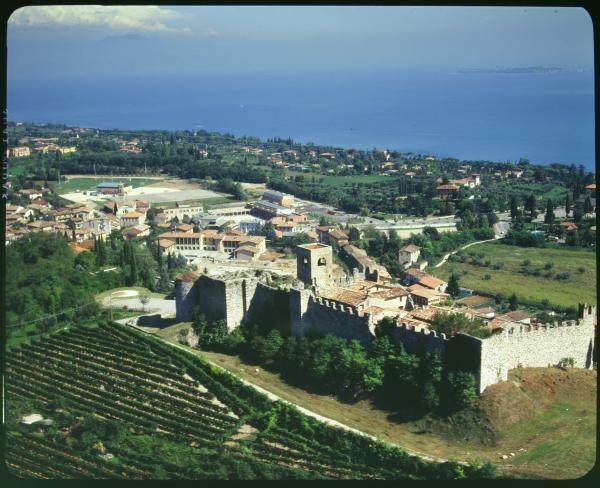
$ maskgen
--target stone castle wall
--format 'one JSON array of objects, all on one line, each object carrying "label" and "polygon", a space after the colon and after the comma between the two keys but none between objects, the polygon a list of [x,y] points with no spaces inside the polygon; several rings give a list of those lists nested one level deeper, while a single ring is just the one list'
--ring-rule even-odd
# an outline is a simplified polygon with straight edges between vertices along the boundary
[{"label": "stone castle wall", "polygon": [[347,306],[315,296],[308,290],[292,290],[290,292],[290,315],[291,331],[293,335],[301,337],[313,332],[322,335],[329,334],[348,339],[355,339],[364,344],[368,344],[373,340],[375,323],[370,314],[359,312],[353,307]]},{"label": "stone castle wall", "polygon": [[508,370],[519,367],[540,367],[555,366],[564,358],[574,358],[576,368],[591,368],[594,333],[594,324],[590,321],[582,320],[580,321],[569,321],[554,325],[546,324],[538,326],[517,325],[487,339],[481,340],[480,365],[477,377],[479,392],[483,391],[488,385],[508,380]]},{"label": "stone castle wall", "polygon": [[193,318],[193,309],[197,302],[196,291],[195,286],[195,282],[190,280],[176,280],[175,286],[176,306],[176,317],[178,321],[191,321]]},{"label": "stone castle wall", "polygon": [[435,331],[420,327],[410,326],[406,324],[400,324],[392,330],[392,337],[397,341],[401,341],[408,352],[414,353],[435,352],[443,355],[446,350],[446,345],[448,341],[445,334],[439,334]]},{"label": "stone castle wall", "polygon": [[[193,317],[193,310],[196,305],[208,323],[224,320],[230,332],[244,322],[258,322],[280,316],[284,319],[277,325],[283,328],[289,327],[289,301],[286,293],[259,282],[258,278],[239,278],[228,280],[203,275],[194,282],[178,280],[176,287],[176,301],[177,321],[191,321]],[[282,293],[286,302],[282,305]]]},{"label": "stone castle wall", "polygon": [[[236,278],[228,281],[203,275],[194,282],[177,281],[177,320],[191,320],[192,310],[197,304],[209,323],[219,320],[226,320],[229,331],[245,322],[264,323],[277,317],[285,317],[277,326],[281,330],[288,326],[293,336],[302,337],[312,332],[322,335],[329,334],[348,339],[355,339],[366,345],[375,337],[375,321],[370,314],[359,312],[354,308],[315,296],[311,290],[292,288],[288,291],[279,290],[260,282],[259,278]],[[392,332],[394,339],[402,342],[408,351],[417,353],[436,352],[445,356],[455,368],[474,371],[477,381],[477,386],[480,393],[488,386],[508,379],[508,370],[519,367],[545,367],[558,364],[561,359],[571,357],[575,360],[575,366],[581,368],[591,368],[595,328],[595,307],[582,306],[580,310],[581,320],[535,326],[516,324],[489,338],[481,339],[460,333],[451,338],[423,328],[399,324]]]}]

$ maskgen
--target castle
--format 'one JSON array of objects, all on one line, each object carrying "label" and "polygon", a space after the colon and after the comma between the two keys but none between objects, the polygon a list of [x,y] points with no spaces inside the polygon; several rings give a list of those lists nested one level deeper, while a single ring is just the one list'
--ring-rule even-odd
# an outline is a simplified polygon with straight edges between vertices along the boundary
[{"label": "castle", "polygon": [[474,372],[480,394],[489,385],[508,379],[508,370],[518,367],[545,367],[558,364],[563,358],[573,358],[575,367],[591,369],[597,307],[580,304],[578,320],[552,324],[526,325],[515,322],[505,324],[500,332],[484,339],[460,332],[451,337],[431,331],[425,322],[415,321],[409,312],[418,306],[418,296],[413,296],[409,289],[389,283],[385,276],[378,280],[378,273],[370,269],[354,270],[351,276],[335,277],[332,271],[332,247],[323,244],[313,243],[297,246],[297,279],[287,286],[277,288],[271,284],[272,277],[269,273],[243,272],[199,276],[188,272],[176,280],[176,308],[178,321],[192,321],[193,310],[197,306],[208,322],[224,320],[230,331],[244,323],[259,322],[264,318],[281,317],[293,336],[303,337],[310,331],[325,335],[330,334],[368,344],[375,336],[375,326],[384,317],[392,317],[397,322],[391,337],[402,342],[407,350],[413,352],[439,352],[460,367]]}]

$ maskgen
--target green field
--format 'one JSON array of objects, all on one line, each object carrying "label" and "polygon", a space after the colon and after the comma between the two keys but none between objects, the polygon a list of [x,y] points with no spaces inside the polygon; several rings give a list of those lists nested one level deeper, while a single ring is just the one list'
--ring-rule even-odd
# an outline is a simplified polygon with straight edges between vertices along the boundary
[{"label": "green field", "polygon": [[390,180],[390,177],[385,176],[381,175],[355,175],[351,176],[327,176],[323,178],[321,182],[327,185],[334,186],[343,186],[349,184],[374,183],[375,182]]},{"label": "green field", "polygon": [[57,190],[59,194],[74,192],[78,190],[81,191],[94,190],[98,184],[104,181],[119,183],[136,188],[160,182],[161,180],[154,178],[137,178],[133,177],[115,178],[107,178],[106,180],[90,177],[72,177],[65,182],[61,182],[60,188],[56,182],[51,185]]},{"label": "green field", "polygon": [[[591,250],[560,248],[525,248],[494,243],[485,243],[472,246],[464,252],[484,253],[484,260],[490,260],[492,265],[496,263],[504,263],[504,267],[498,270],[488,267],[479,267],[471,264],[448,261],[442,266],[429,272],[442,279],[447,280],[453,271],[460,274],[459,285],[489,294],[502,294],[509,297],[514,292],[520,300],[538,303],[547,298],[552,305],[575,306],[580,302],[596,303],[596,259],[595,252]],[[564,281],[542,276],[538,277],[519,273],[523,260],[530,260],[530,269],[543,268],[548,261],[553,263],[552,273],[570,272],[570,277]],[[491,279],[487,280],[482,279],[487,274],[491,275]],[[583,274],[577,270],[581,267],[585,269]]]}]

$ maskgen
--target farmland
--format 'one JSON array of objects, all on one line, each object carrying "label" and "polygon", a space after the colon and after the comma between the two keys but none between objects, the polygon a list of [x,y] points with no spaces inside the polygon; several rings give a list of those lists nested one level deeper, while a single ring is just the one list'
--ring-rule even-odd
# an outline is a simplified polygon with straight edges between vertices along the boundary
[{"label": "farmland", "polygon": [[[31,478],[219,479],[290,479],[294,478],[375,479],[402,479],[472,477],[482,476],[484,472],[474,467],[428,462],[410,456],[401,450],[321,423],[301,414],[291,406],[272,401],[228,374],[221,372],[201,359],[127,327],[112,323],[102,323],[96,326],[71,328],[11,350],[7,356],[6,385],[8,446],[7,465],[15,475]],[[21,425],[21,416],[39,412],[54,423],[48,427]]]},{"label": "farmland", "polygon": [[[539,305],[545,299],[554,305],[566,306],[577,306],[578,302],[596,303],[596,256],[593,250],[561,248],[526,248],[494,243],[485,243],[470,247],[465,253],[475,253],[480,261],[490,260],[490,266],[480,266],[473,264],[470,258],[463,262],[449,261],[439,268],[432,269],[431,273],[446,281],[454,270],[459,275],[460,286],[495,295],[500,294],[508,297],[514,292],[521,302]],[[525,274],[521,271],[526,268],[533,270],[540,270],[540,275]],[[569,277],[565,279],[556,279],[556,274],[569,273]],[[503,263],[501,269],[492,269],[495,263]],[[547,270],[548,263],[552,263],[551,268]],[[483,279],[489,274],[490,279]]]}]

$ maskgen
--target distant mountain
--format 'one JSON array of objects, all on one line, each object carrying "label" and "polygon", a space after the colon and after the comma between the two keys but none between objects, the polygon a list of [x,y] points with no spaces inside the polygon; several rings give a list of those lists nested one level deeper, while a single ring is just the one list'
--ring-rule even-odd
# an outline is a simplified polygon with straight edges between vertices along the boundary
[{"label": "distant mountain", "polygon": [[113,35],[107,36],[102,39],[103,42],[107,42],[132,41],[138,41],[146,39],[144,36],[137,34],[123,34],[121,35]]},{"label": "distant mountain", "polygon": [[534,67],[515,67],[511,68],[491,69],[480,69],[464,70],[460,70],[459,73],[469,74],[476,73],[508,74],[525,74],[538,73],[551,74],[564,72],[569,70],[563,68],[557,67],[552,67],[536,66]]}]

